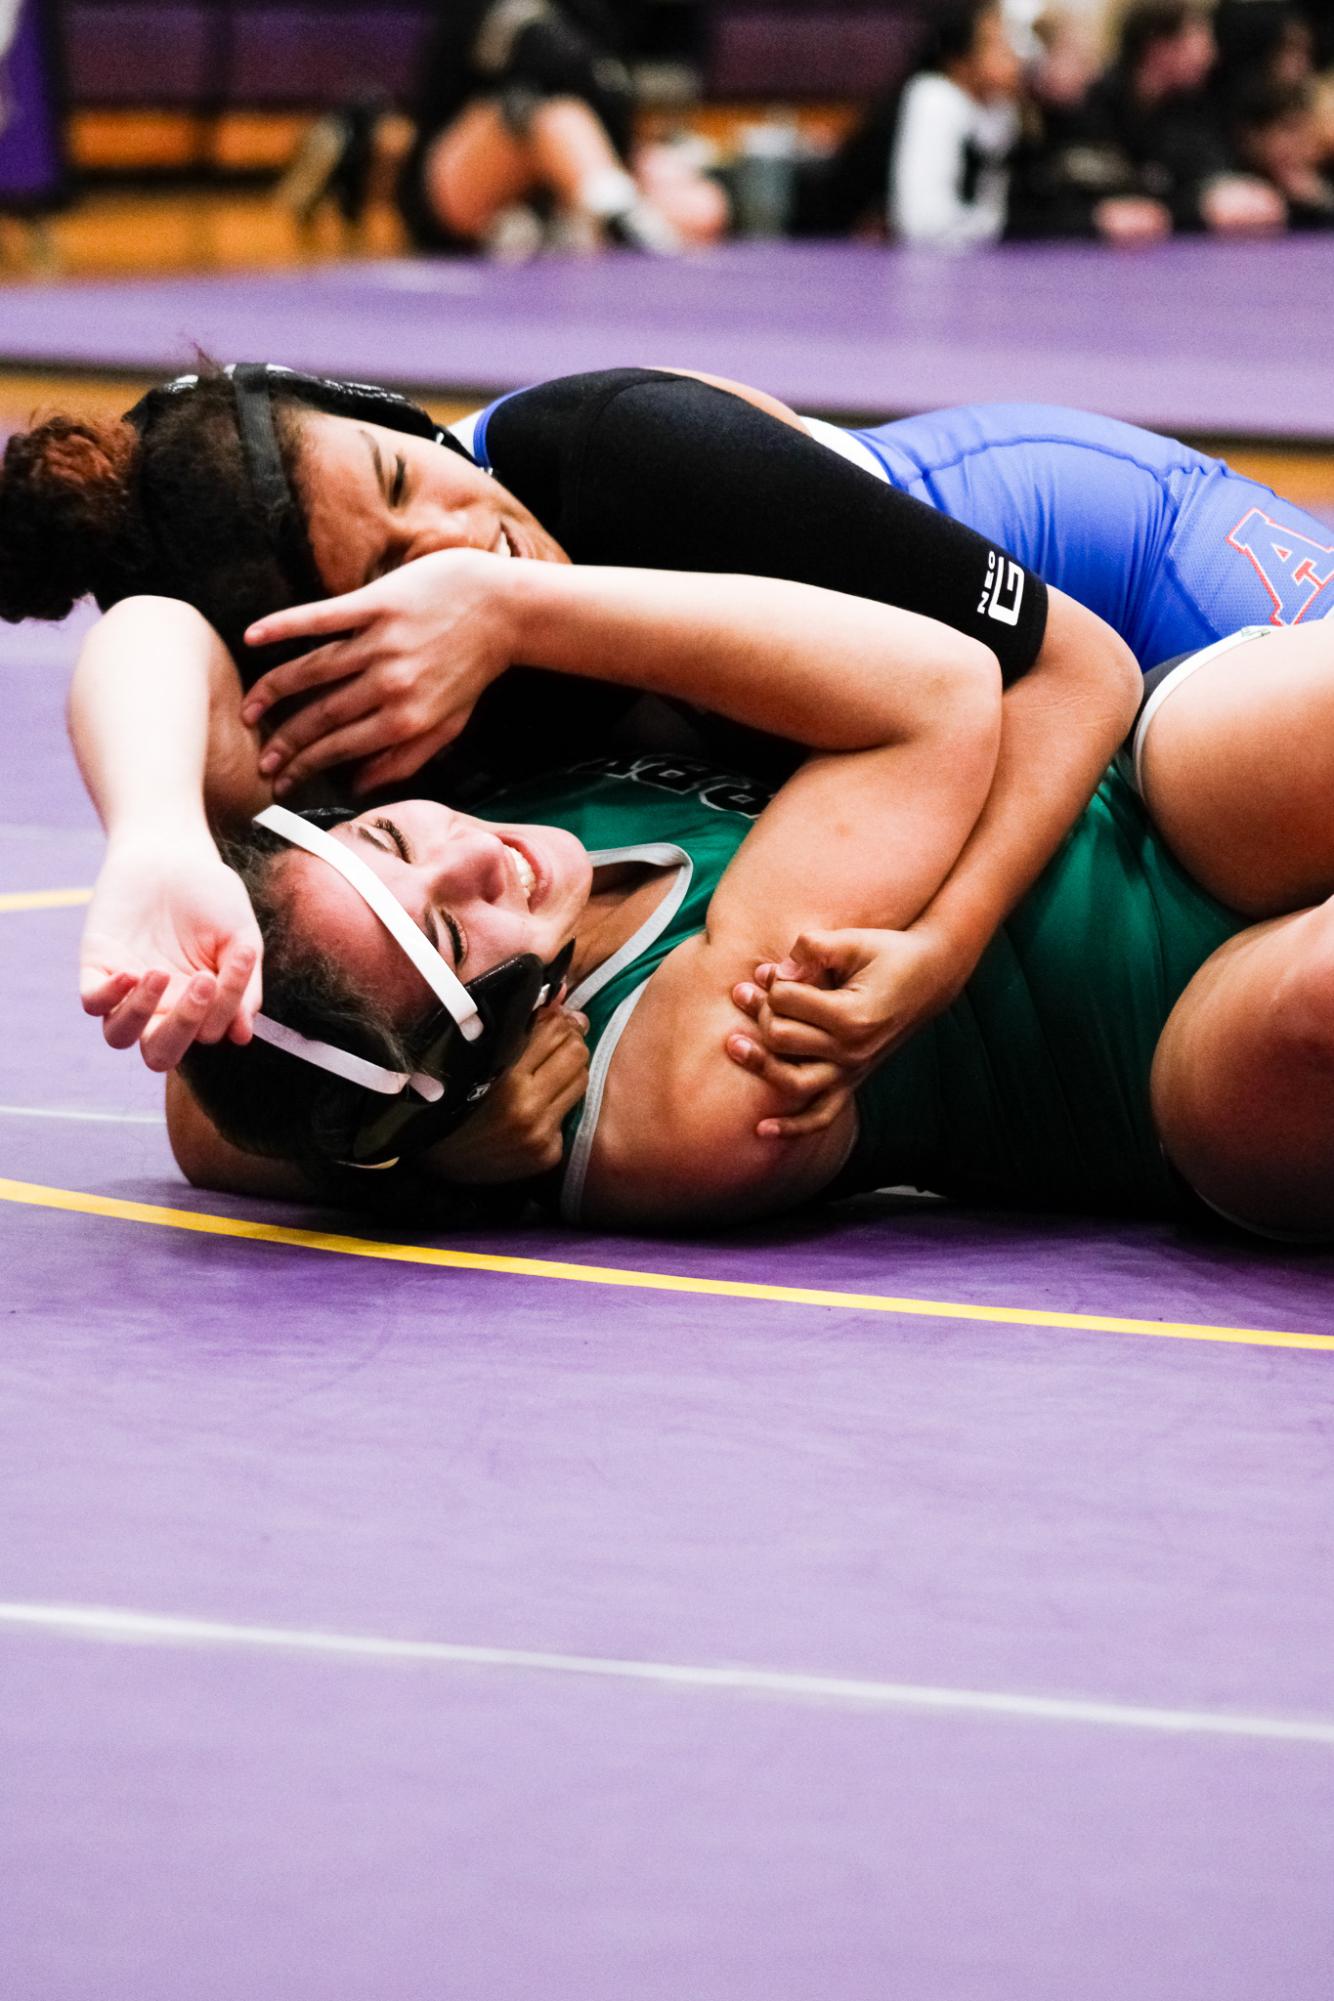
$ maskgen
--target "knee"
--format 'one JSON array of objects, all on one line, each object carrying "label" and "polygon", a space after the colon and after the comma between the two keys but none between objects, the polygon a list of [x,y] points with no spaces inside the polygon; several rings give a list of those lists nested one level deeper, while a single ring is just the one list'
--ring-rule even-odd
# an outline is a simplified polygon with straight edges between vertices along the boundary
[{"label": "knee", "polygon": [[1306,913],[1291,929],[1289,960],[1273,991],[1271,1025],[1273,1033],[1293,1061],[1321,1074],[1334,1072],[1334,898]]}]

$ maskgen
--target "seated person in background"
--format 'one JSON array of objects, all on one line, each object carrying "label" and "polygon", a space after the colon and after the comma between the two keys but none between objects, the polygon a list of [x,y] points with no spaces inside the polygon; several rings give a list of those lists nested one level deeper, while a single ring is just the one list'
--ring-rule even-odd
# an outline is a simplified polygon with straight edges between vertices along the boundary
[{"label": "seated person in background", "polygon": [[1310,24],[1291,0],[1220,0],[1213,23],[1219,58],[1210,80],[1211,93],[1224,108],[1266,86],[1289,88],[1310,84],[1314,75],[1314,40]]},{"label": "seated person in background", "polygon": [[1139,171],[1117,149],[1090,143],[1085,105],[1097,69],[1087,24],[1069,13],[1057,11],[1042,15],[1033,27],[1038,56],[1030,67],[1021,138],[1012,157],[1006,235],[1009,240],[1080,238],[1127,244],[1160,240],[1172,232],[1172,215],[1165,203],[1144,191]]},{"label": "seated person in background", "polygon": [[1017,101],[1022,70],[995,0],[957,0],[934,18],[927,42],[906,85],[882,98],[832,157],[809,168],[799,183],[795,229],[802,235],[847,235],[868,223],[910,242],[957,248],[998,240],[1005,222],[1007,159],[1018,133]]},{"label": "seated person in background", "polygon": [[903,242],[958,249],[998,241],[1005,227],[1009,156],[1019,134],[1017,102],[1023,73],[999,6],[988,0],[973,0],[943,13],[934,23],[932,41],[902,95],[890,162],[889,216],[892,232]]},{"label": "seated person in background", "polygon": [[1090,92],[1080,115],[1067,133],[1067,144],[1100,156],[1108,191],[1136,192],[1160,202],[1168,211],[1174,230],[1232,233],[1282,229],[1286,217],[1281,199],[1268,183],[1240,171],[1229,149],[1215,102],[1206,88],[1217,58],[1209,16],[1186,0],[1141,0],[1123,17],[1116,60]]},{"label": "seated person in background", "polygon": [[576,248],[614,242],[661,255],[718,236],[726,225],[726,202],[717,186],[683,167],[669,173],[653,148],[638,156],[633,147],[634,92],[624,57],[630,42],[636,0],[448,0],[439,9],[415,109],[417,136],[400,175],[398,200],[415,246],[436,252],[493,246],[499,255],[529,253],[540,247],[546,219]]},{"label": "seated person in background", "polygon": [[1321,170],[1324,147],[1310,86],[1263,83],[1248,95],[1239,95],[1231,104],[1232,127],[1239,157],[1250,170],[1274,186],[1286,204],[1288,227],[1295,230],[1334,228],[1334,180]]}]

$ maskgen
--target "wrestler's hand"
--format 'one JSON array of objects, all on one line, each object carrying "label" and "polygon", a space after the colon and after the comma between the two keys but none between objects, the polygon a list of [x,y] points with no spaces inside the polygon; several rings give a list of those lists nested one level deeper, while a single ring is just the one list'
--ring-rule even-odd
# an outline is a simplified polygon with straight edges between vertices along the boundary
[{"label": "wrestler's hand", "polygon": [[562,1121],[587,1090],[588,1053],[585,1041],[587,1019],[554,1003],[543,1009],[520,1060],[495,1084],[481,1106],[458,1131],[431,1149],[426,1157],[431,1169],[449,1182],[495,1184],[528,1179],[559,1167],[563,1156]]},{"label": "wrestler's hand", "polygon": [[247,629],[250,646],[301,641],[323,642],[264,675],[246,695],[240,712],[247,726],[259,725],[274,704],[298,697],[301,704],[279,724],[265,746],[259,765],[279,796],[333,765],[354,764],[354,789],[365,792],[408,778],[461,732],[482,692],[512,663],[506,576],[511,560],[473,549],[451,549],[418,558],[346,595],[269,615]]},{"label": "wrestler's hand", "polygon": [[111,843],[89,909],[80,948],[80,990],[84,1012],[102,1019],[105,1042],[119,1050],[139,1044],[145,1063],[155,1071],[173,1069],[193,1042],[250,1041],[261,1000],[261,937],[246,891],[237,875],[223,864],[211,841],[203,834],[194,839],[132,838]]},{"label": "wrestler's hand", "polygon": [[731,1060],[764,1079],[787,1098],[789,1110],[761,1121],[756,1130],[763,1137],[791,1137],[823,1129],[834,1121],[865,1077],[915,1030],[958,996],[961,972],[945,941],[923,923],[907,931],[853,930],[802,933],[783,962],[758,966],[754,978],[735,987],[732,999],[755,1024],[754,1036],[738,1030],[727,1041]]}]

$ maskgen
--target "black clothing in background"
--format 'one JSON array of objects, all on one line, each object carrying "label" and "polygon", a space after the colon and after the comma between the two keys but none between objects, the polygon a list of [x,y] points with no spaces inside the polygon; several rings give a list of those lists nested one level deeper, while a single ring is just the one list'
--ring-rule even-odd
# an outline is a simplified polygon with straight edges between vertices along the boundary
[{"label": "black clothing in background", "polygon": [[1103,153],[1109,164],[1117,161],[1127,170],[1132,183],[1118,191],[1153,197],[1170,210],[1176,230],[1196,230],[1204,227],[1200,201],[1206,185],[1217,176],[1236,170],[1214,102],[1206,91],[1179,94],[1148,107],[1137,102],[1128,75],[1115,66],[1092,86],[1077,123],[1080,143]]},{"label": "black clothing in background", "polygon": [[480,37],[504,0],[439,0],[435,25],[426,47],[418,90],[412,108],[417,135],[399,176],[399,202],[411,237],[419,248],[444,250],[474,247],[456,242],[435,217],[422,187],[422,164],[429,147],[472,101],[498,97],[505,117],[518,131],[541,100],[565,95],[586,101],[603,123],[615,149],[626,159],[632,139],[633,93],[624,59],[631,51],[641,9],[640,0],[549,0],[512,37],[504,67],[498,71],[479,61]]},{"label": "black clothing in background", "polygon": [[1024,129],[1012,159],[1006,234],[1008,240],[1097,238],[1096,209],[1104,199],[1146,194],[1141,171],[1120,148],[1097,133],[1083,106],[1049,107],[1035,104],[1026,107]]},{"label": "black clothing in background", "polygon": [[887,226],[890,166],[902,92],[900,87],[878,98],[857,126],[828,158],[800,162],[791,231],[798,236],[847,236],[872,219],[883,232]]}]

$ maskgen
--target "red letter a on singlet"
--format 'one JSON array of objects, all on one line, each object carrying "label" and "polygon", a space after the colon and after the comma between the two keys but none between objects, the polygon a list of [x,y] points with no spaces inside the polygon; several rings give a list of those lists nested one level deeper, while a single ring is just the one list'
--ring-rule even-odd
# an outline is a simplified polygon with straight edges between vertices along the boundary
[{"label": "red letter a on singlet", "polygon": [[[1303,619],[1319,595],[1334,581],[1334,544],[1323,545],[1252,507],[1226,538],[1229,544],[1249,558],[1274,605],[1269,622],[1274,625],[1295,625]],[[1331,603],[1321,610],[1334,609]]]}]

